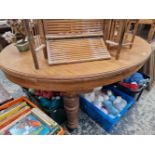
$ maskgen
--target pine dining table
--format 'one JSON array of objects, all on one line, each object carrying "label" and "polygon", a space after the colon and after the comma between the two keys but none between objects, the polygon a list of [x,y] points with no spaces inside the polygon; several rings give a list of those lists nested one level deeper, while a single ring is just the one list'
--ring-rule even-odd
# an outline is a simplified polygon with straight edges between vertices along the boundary
[{"label": "pine dining table", "polygon": [[130,49],[126,47],[122,48],[120,56],[117,61],[113,55],[117,54],[115,49],[111,49],[110,52],[112,56],[110,60],[103,60],[86,62],[67,64],[49,66],[47,62],[44,58],[42,51],[38,51],[37,55],[40,67],[39,71],[34,68],[32,56],[30,51],[21,53],[19,52],[14,44],[11,44],[4,48],[0,54],[0,68],[4,73],[9,80],[23,87],[36,89],[43,90],[58,91],[63,93],[64,108],[66,112],[67,118],[67,127],[72,130],[78,127],[78,122],[79,100],[80,94],[87,92],[91,90],[96,87],[103,86],[117,82],[137,71],[141,68],[148,59],[151,53],[151,46],[144,40],[136,35],[133,47]]}]

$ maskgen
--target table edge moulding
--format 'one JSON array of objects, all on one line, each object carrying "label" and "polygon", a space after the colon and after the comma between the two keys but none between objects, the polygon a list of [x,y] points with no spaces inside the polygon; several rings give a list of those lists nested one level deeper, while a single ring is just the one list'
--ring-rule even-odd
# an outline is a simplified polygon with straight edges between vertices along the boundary
[{"label": "table edge moulding", "polygon": [[68,64],[61,64],[52,66],[48,65],[47,61],[44,59],[42,51],[38,51],[37,56],[39,57],[39,61],[40,67],[38,71],[34,67],[31,52],[20,53],[14,45],[12,44],[3,49],[0,55],[0,67],[1,69],[9,80],[23,87],[38,89],[46,90],[59,91],[64,92],[64,107],[66,111],[67,117],[67,126],[72,129],[76,128],[78,124],[79,96],[81,92],[86,92],[96,87],[110,84],[119,81],[137,71],[141,68],[149,57],[151,53],[151,47],[146,41],[141,38],[136,36],[134,43],[132,48],[128,48],[122,47],[120,55],[117,61],[113,56],[116,52],[116,50],[110,50],[110,54],[112,55],[112,59],[106,60],[100,60],[89,62],[76,63]]}]

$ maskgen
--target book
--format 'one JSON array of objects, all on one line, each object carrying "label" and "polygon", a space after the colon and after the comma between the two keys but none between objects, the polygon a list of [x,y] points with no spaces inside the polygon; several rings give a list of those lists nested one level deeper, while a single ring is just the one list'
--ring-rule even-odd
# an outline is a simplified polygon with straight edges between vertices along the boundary
[{"label": "book", "polygon": [[37,108],[33,108],[32,111],[33,114],[39,119],[48,125],[51,129],[50,133],[48,134],[52,135],[56,134],[61,128],[60,127],[54,120],[44,113],[39,109]]},{"label": "book", "polygon": [[50,128],[45,124],[39,120],[34,116],[31,114],[29,114],[29,115],[23,118],[18,122],[8,129],[8,132],[12,135],[45,135],[49,133],[50,132]]},{"label": "book", "polygon": [[38,119],[33,115],[31,111],[23,115],[16,120],[11,123],[7,126],[0,130],[0,134],[4,134],[17,135],[45,135],[51,132],[51,128],[46,124]]},{"label": "book", "polygon": [[22,108],[26,106],[28,104],[26,102],[22,102],[21,104],[14,106],[12,107],[14,108],[10,108],[3,113],[0,114],[0,121],[3,121],[4,118],[5,120],[5,118],[10,116],[14,114]]},{"label": "book", "polygon": [[53,127],[54,127],[58,125],[54,120],[44,113],[39,109],[37,108],[33,108],[32,111],[33,114],[40,119],[45,122],[48,126]]},{"label": "book", "polygon": [[24,107],[12,115],[8,117],[7,117],[2,121],[0,123],[0,128],[1,128],[7,125],[11,122],[13,121],[25,113],[29,111],[30,111],[31,108],[28,106],[26,106]]},{"label": "book", "polygon": [[[9,111],[14,108],[18,106],[18,105],[23,103],[24,102],[19,102],[17,103],[16,103],[2,110],[0,110],[0,115],[4,114],[5,112]],[[27,103],[27,105],[28,105],[28,104]]]},{"label": "book", "polygon": [[[60,127],[56,122],[45,114],[39,109],[37,108],[33,108],[32,110],[25,113],[21,115],[17,118],[5,126],[1,129],[0,130],[0,134],[17,135],[47,135],[51,134],[53,135],[58,133],[58,130],[59,132],[61,128]],[[26,107],[22,108],[25,109]]]},{"label": "book", "polygon": [[17,114],[24,109],[32,109],[28,106],[25,106],[23,107],[17,111],[8,116],[4,117],[1,121],[0,119],[0,124],[6,120],[13,117],[13,116]]},{"label": "book", "polygon": [[0,130],[0,134],[2,135],[7,133],[8,128],[9,128],[19,121],[23,118],[30,114],[32,112],[30,111],[26,113],[21,116],[15,120],[10,123],[6,126],[1,129]]},{"label": "book", "polygon": [[47,135],[55,135],[59,132],[57,131],[61,131],[59,130],[61,129],[59,125],[56,126],[52,128],[50,133]]}]

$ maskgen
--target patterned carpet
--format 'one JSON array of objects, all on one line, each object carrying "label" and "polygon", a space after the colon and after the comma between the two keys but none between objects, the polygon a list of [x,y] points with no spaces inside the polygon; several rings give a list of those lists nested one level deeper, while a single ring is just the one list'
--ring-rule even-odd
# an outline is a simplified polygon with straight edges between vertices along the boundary
[{"label": "patterned carpet", "polygon": [[[142,96],[141,98],[125,115],[113,129],[111,133],[113,135],[150,135],[155,134],[155,85],[150,92],[145,91]],[[69,133],[65,127],[65,125],[63,125],[65,129],[65,134],[70,135],[70,134],[79,135],[107,135],[108,133],[91,119],[86,114],[81,111],[79,113],[79,124],[78,128],[71,133]],[[0,71],[0,82],[14,98],[16,98],[22,95],[25,95],[22,90],[19,86],[14,84],[5,78],[4,74]]]}]

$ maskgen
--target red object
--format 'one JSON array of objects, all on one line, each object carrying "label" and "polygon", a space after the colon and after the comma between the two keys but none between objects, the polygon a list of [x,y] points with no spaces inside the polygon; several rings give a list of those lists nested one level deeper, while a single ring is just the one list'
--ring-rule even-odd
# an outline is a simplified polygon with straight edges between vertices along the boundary
[{"label": "red object", "polygon": [[35,90],[35,93],[34,91],[35,96],[39,96],[38,97],[40,96],[45,98],[50,99],[53,97],[53,92],[49,91]]},{"label": "red object", "polygon": [[41,95],[45,98],[50,99],[53,97],[53,93],[50,91],[43,91],[43,95]]},{"label": "red object", "polygon": [[122,82],[119,82],[119,84],[125,87],[130,89],[131,90],[136,91],[138,89],[138,85],[136,84],[130,84]]},{"label": "red object", "polygon": [[29,120],[28,123],[30,126],[36,127],[40,126],[40,123],[36,121],[32,120]]},{"label": "red object", "polygon": [[34,94],[36,95],[34,96],[43,96],[43,92],[40,90],[35,90]]}]

